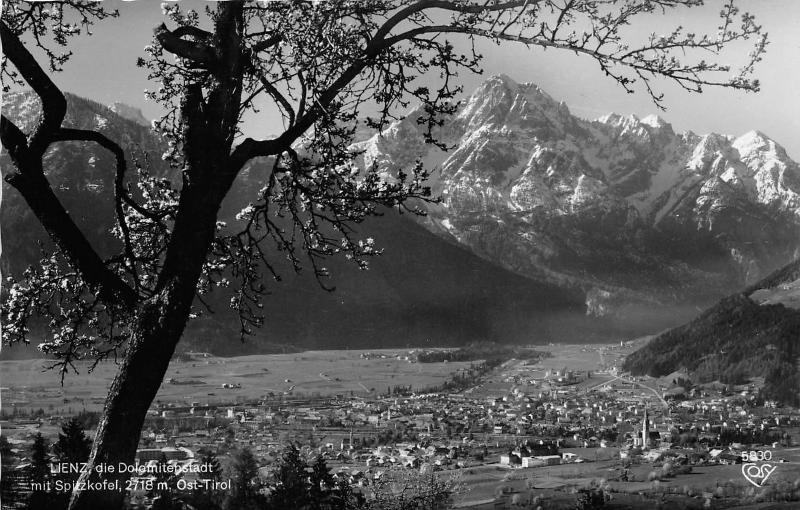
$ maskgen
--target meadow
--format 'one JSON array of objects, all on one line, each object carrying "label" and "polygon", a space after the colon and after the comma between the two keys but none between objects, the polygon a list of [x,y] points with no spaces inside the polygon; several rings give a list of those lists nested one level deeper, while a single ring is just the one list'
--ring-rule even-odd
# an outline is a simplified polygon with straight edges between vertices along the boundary
[{"label": "meadow", "polygon": [[[308,351],[300,353],[244,356],[225,358],[197,353],[172,361],[155,401],[163,402],[213,404],[256,399],[270,394],[303,396],[320,395],[363,395],[386,392],[392,386],[411,386],[413,390],[420,390],[443,383],[457,370],[468,367],[471,363],[413,363],[401,358],[408,355],[408,350],[371,350],[372,358],[361,358],[362,350],[339,350],[335,351]],[[10,412],[13,407],[28,410],[43,409],[47,415],[101,409],[108,388],[118,367],[112,362],[100,364],[90,373],[88,363],[78,363],[78,373],[67,374],[62,385],[58,372],[44,369],[48,362],[40,359],[0,361],[0,383],[5,412]]]}]

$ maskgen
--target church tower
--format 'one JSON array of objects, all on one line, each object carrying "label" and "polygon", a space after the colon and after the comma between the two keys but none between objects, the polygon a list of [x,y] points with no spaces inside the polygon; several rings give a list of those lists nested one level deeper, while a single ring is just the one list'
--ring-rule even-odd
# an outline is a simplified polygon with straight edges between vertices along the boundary
[{"label": "church tower", "polygon": [[642,423],[642,448],[645,449],[649,447],[649,440],[648,425],[647,410],[645,406],[644,413]]}]

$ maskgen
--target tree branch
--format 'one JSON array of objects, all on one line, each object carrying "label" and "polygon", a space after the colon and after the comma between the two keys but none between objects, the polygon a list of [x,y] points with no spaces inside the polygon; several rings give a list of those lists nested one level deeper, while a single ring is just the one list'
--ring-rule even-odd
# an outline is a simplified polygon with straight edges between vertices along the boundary
[{"label": "tree branch", "polygon": [[482,12],[501,11],[523,6],[530,2],[527,0],[517,0],[506,2],[500,2],[491,4],[487,1],[484,5],[480,5],[443,0],[421,0],[399,11],[385,22],[376,33],[373,40],[381,41],[399,24],[413,15],[419,12],[430,9],[439,9],[467,14],[477,14]]},{"label": "tree branch", "polygon": [[264,76],[260,76],[260,81],[265,90],[279,103],[289,118],[288,126],[291,127],[295,121],[295,113],[289,101],[278,91],[276,87],[269,82]]},{"label": "tree branch", "polygon": [[98,296],[107,306],[115,306],[121,304],[121,309],[132,310],[138,301],[138,296],[135,291],[107,267],[81,231],[64,208],[59,199],[54,193],[41,169],[41,161],[38,160],[39,171],[22,171],[7,175],[5,180],[19,191],[53,241],[61,250],[89,287],[95,290]]},{"label": "tree branch", "polygon": [[185,34],[187,30],[176,29],[176,31],[170,31],[163,23],[154,30],[156,38],[164,49],[180,57],[190,60],[207,68],[211,67],[216,63],[216,59],[213,50],[207,45],[197,42],[193,42],[182,39],[178,34]]},{"label": "tree branch", "polygon": [[259,42],[255,44],[250,48],[253,53],[257,53],[265,50],[279,43],[282,39],[282,35],[277,34]]},{"label": "tree branch", "polygon": [[27,139],[24,133],[11,121],[3,115],[0,121],[0,140],[12,158],[19,157],[26,152],[28,148]]},{"label": "tree branch", "polygon": [[194,37],[198,39],[207,39],[212,37],[214,35],[212,33],[194,26],[184,25],[185,26],[180,26],[173,30],[172,33],[175,37],[181,38],[184,36],[189,36]]},{"label": "tree branch", "polygon": [[55,244],[59,246],[70,262],[106,304],[122,303],[122,308],[133,309],[138,299],[136,292],[107,267],[55,195],[43,171],[42,160],[44,152],[51,143],[59,138],[58,133],[66,112],[66,100],[63,94],[42,69],[34,58],[4,22],[0,21],[0,36],[4,53],[40,98],[42,102],[42,113],[29,144],[25,144],[25,136],[19,128],[4,116],[0,128],[0,140],[9,152],[17,171],[6,174],[5,180],[20,192]]},{"label": "tree branch", "polygon": [[[725,32],[718,41],[707,38],[697,41],[691,33],[680,39],[680,28],[666,41],[652,41],[637,50],[628,50],[627,46],[620,43],[616,33],[617,27],[639,13],[649,12],[658,7],[665,9],[683,5],[694,6],[694,0],[654,0],[650,3],[623,5],[619,13],[602,16],[573,0],[567,0],[561,8],[554,8],[555,25],[552,29],[545,23],[523,22],[518,33],[508,33],[509,24],[516,24],[526,10],[534,10],[546,3],[539,0],[517,0],[502,2],[461,2],[445,0],[420,0],[400,9],[379,26],[364,47],[355,51],[348,63],[326,88],[314,90],[307,110],[299,109],[296,120],[279,136],[270,140],[246,140],[233,151],[234,160],[239,164],[254,157],[275,155],[287,149],[321,118],[339,94],[346,88],[386,50],[406,40],[420,48],[438,47],[445,59],[450,54],[446,47],[435,42],[435,35],[452,33],[498,41],[508,41],[533,46],[561,49],[589,56],[598,62],[602,70],[628,90],[635,79],[613,71],[614,66],[629,69],[632,74],[642,80],[655,103],[660,107],[660,97],[652,90],[649,81],[652,77],[660,76],[674,81],[687,90],[698,91],[702,85],[723,86],[756,91],[757,82],[739,78],[723,81],[700,75],[727,71],[727,67],[704,64],[683,64],[670,56],[670,50],[681,48],[711,50],[736,39],[745,39],[759,31],[750,18],[744,15],[741,32]],[[591,33],[599,44],[595,47],[589,44],[590,36],[575,40],[572,34],[557,38],[557,32],[562,25],[570,24],[574,13],[585,13],[594,24]],[[417,18],[428,10],[442,10],[456,13],[449,24],[422,24]],[[487,16],[487,13],[509,13],[511,20],[495,30],[499,20],[473,19]],[[391,36],[392,31],[403,24],[412,24],[404,32]],[[490,28],[480,26],[481,21],[486,21]],[[601,28],[609,25],[604,36]],[[755,51],[763,51],[764,42]],[[419,38],[432,33],[430,39]],[[276,97],[280,105],[287,106]]]},{"label": "tree branch", "polygon": [[66,113],[66,100],[63,94],[47,75],[15,34],[8,27],[4,22],[0,20],[0,40],[4,53],[17,69],[25,80],[42,100],[42,115],[30,139],[27,151],[30,157],[37,158],[42,156],[50,143],[52,134],[59,128]]},{"label": "tree branch", "polygon": [[118,144],[102,134],[92,130],[62,128],[54,135],[54,140],[63,141],[92,141],[113,153],[116,160],[116,169],[114,182],[115,186],[115,210],[117,219],[122,235],[126,253],[130,263],[129,267],[133,275],[135,286],[139,287],[139,279],[136,273],[135,254],[129,230],[122,205],[123,200],[127,198],[127,203],[134,202],[127,194],[124,188],[124,176],[127,169],[127,164],[124,151]]}]

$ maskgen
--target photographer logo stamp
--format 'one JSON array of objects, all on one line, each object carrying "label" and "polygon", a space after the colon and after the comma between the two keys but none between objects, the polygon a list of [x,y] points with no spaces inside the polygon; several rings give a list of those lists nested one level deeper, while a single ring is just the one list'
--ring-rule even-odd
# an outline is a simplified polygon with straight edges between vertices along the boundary
[{"label": "photographer logo stamp", "polygon": [[744,462],[741,469],[742,474],[747,481],[757,487],[763,487],[771,475],[778,467],[768,463],[757,464],[756,461],[767,461],[771,460],[772,456],[770,451],[742,452],[742,458]]}]

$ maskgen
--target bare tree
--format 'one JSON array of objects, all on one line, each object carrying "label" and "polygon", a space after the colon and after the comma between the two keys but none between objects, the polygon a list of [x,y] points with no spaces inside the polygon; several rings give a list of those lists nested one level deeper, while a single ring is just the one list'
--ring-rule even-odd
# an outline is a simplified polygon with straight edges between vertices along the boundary
[{"label": "bare tree", "polygon": [[[70,57],[60,48],[94,20],[114,15],[95,2],[71,1],[2,4],[3,86],[29,85],[42,102],[41,118],[29,134],[2,116],[2,142],[14,164],[4,178],[22,195],[57,247],[43,262],[11,283],[1,309],[5,342],[27,341],[30,317],[46,316],[53,337],[40,345],[64,375],[78,359],[122,358],[94,442],[89,467],[133,461],[144,417],[159,387],[197,297],[233,275],[238,288],[231,304],[240,314],[242,335],[264,322],[260,310],[265,275],[276,277],[275,252],[288,259],[295,270],[307,265],[321,281],[327,273],[322,260],[339,252],[362,266],[377,250],[369,239],[358,239],[352,227],[384,206],[421,213],[412,204],[431,199],[421,164],[405,169],[356,168],[352,146],[360,118],[371,128],[379,131],[412,101],[422,103],[417,122],[425,128],[427,142],[442,146],[433,129],[457,108],[457,72],[465,70],[479,72],[481,57],[473,47],[478,39],[573,51],[595,61],[604,73],[630,92],[639,86],[661,107],[658,78],[669,80],[690,91],[699,92],[707,85],[755,91],[759,88],[751,73],[765,50],[766,38],[750,14],[739,14],[733,0],[723,2],[720,25],[709,35],[692,34],[679,27],[662,36],[654,34],[638,45],[625,41],[625,27],[650,14],[702,5],[702,0],[383,0],[353,1],[221,2],[201,13],[165,3],[166,23],[155,28],[154,39],[139,63],[159,85],[149,96],[163,105],[168,113],[155,126],[171,147],[166,159],[180,172],[180,187],[138,171],[139,192],[131,192],[130,159],[116,142],[95,131],[71,129],[63,124],[68,101],[28,48],[37,47],[53,73]],[[97,143],[117,158],[114,192],[119,255],[102,259],[61,204],[43,168],[43,158],[49,147],[67,141]],[[268,158],[269,164],[253,203],[241,212],[239,232],[222,231],[217,218],[220,205],[243,167],[255,158]],[[240,134],[241,115],[266,101],[282,116],[284,131],[271,139],[253,139]],[[120,508],[124,492],[103,488],[73,493],[71,509]],[[730,42],[753,40],[755,45],[738,72],[702,57],[716,58]],[[110,481],[124,487],[128,474],[89,471],[81,477],[84,482]],[[448,37],[466,38],[468,51],[458,51]],[[420,77],[438,73],[438,86],[430,87]]]}]

